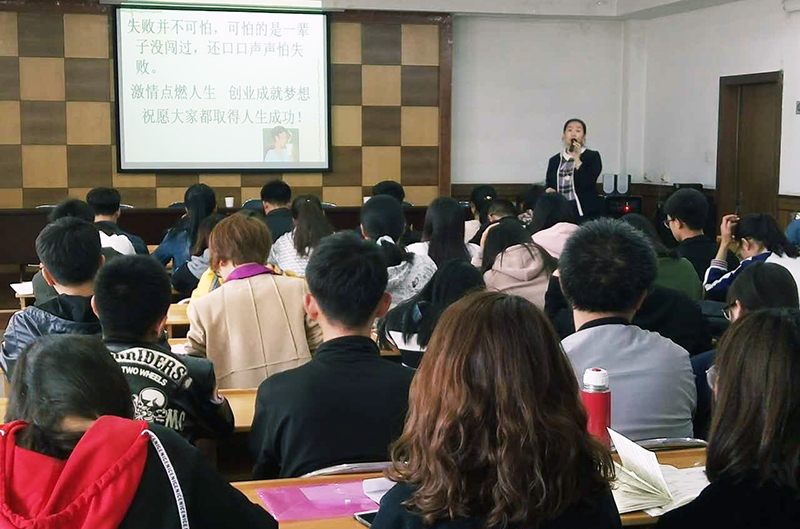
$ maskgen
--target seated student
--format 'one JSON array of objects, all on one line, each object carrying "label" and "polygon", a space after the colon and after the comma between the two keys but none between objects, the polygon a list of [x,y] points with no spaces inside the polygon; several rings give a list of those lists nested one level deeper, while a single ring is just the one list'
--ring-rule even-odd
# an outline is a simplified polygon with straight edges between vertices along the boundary
[{"label": "seated student", "polygon": [[511,201],[504,199],[495,199],[487,206],[487,223],[481,226],[477,233],[470,242],[473,244],[480,245],[484,235],[489,226],[491,226],[501,221],[512,221],[522,225],[517,216],[518,212],[516,207]]},{"label": "seated student", "polygon": [[385,349],[396,348],[400,351],[403,365],[417,369],[439,318],[446,308],[456,301],[472,291],[485,289],[486,285],[482,274],[477,268],[461,260],[455,259],[445,263],[439,268],[425,287],[412,298],[390,310],[385,318],[381,320],[378,333],[381,347]]},{"label": "seated student", "polygon": [[708,377],[715,393],[715,406],[707,452],[706,473],[710,483],[693,502],[661,516],[658,528],[701,528],[714,527],[778,529],[797,526],[800,515],[800,442],[800,386],[796,383],[800,375],[800,311],[796,309],[764,309],[745,316],[732,325],[720,342],[716,366]]},{"label": "seated student", "polygon": [[214,364],[218,383],[221,388],[256,388],[267,376],[305,364],[321,341],[319,326],[309,319],[303,306],[303,296],[308,291],[302,279],[283,276],[264,266],[271,247],[269,231],[263,222],[236,213],[220,222],[210,235],[210,267],[224,279],[224,285],[188,305],[190,328],[187,335],[186,353],[208,357]]},{"label": "seated student", "polygon": [[[708,214],[708,200],[699,190],[688,188],[676,190],[664,203],[665,223],[678,243],[678,253],[692,263],[698,276],[702,281],[706,271],[717,253],[717,245],[713,238],[713,234],[707,236],[704,232]],[[736,268],[738,261],[730,251],[724,257],[730,269]]]},{"label": "seated student", "polygon": [[481,251],[479,246],[470,243],[464,244],[464,215],[463,210],[456,200],[449,197],[441,197],[432,201],[427,210],[422,235],[422,242],[409,245],[405,248],[412,253],[422,255],[427,255],[439,266],[453,259],[460,259],[468,262]]},{"label": "seated student", "polygon": [[649,241],[630,225],[618,220],[602,219],[585,224],[568,240],[560,259],[561,288],[572,309],[577,332],[562,341],[563,347],[573,366],[576,378],[580,380],[587,368],[600,366],[608,370],[613,391],[612,428],[633,440],[667,437],[691,437],[696,394],[689,356],[686,350],[656,333],[647,331],[631,324],[631,319],[642,304],[657,275],[656,256]]},{"label": "seated student", "polygon": [[190,251],[196,242],[201,222],[216,211],[217,206],[215,193],[210,187],[204,184],[192,184],[184,194],[184,205],[186,213],[173,227],[169,229],[164,238],[152,255],[156,259],[166,266],[171,260],[174,271],[178,269],[190,258]]},{"label": "seated student", "polygon": [[[345,231],[323,239],[312,255],[306,272],[310,293],[305,296],[304,304],[310,316],[319,323],[325,340],[308,364],[270,377],[259,386],[250,440],[251,452],[256,461],[253,473],[255,479],[298,476],[337,464],[388,460],[388,446],[401,433],[413,371],[382,358],[377,345],[370,337],[374,320],[385,315],[391,302],[391,295],[386,293],[387,273],[381,250],[372,243]],[[400,208],[400,204],[390,197],[386,197]]]},{"label": "seated student", "polygon": [[333,228],[326,217],[318,198],[310,195],[305,195],[296,198],[292,203],[291,212],[294,228],[276,240],[271,249],[268,260],[269,264],[275,265],[284,271],[290,271],[299,277],[304,277],[306,267],[312,251],[321,239],[333,233]]},{"label": "seated student", "polygon": [[289,206],[291,201],[292,191],[290,186],[281,180],[274,180],[265,184],[261,190],[261,198],[266,218],[265,222],[269,228],[273,242],[293,229],[293,222],[291,213]]},{"label": "seated student", "polygon": [[703,289],[702,284],[696,274],[693,265],[685,258],[681,257],[675,249],[669,251],[660,239],[654,226],[646,217],[633,213],[622,217],[622,220],[642,232],[650,241],[657,255],[658,261],[658,273],[655,284],[662,287],[681,291],[693,300],[698,301],[703,298]]},{"label": "seated student", "polygon": [[[62,218],[69,217],[78,218],[90,223],[94,222],[95,215],[87,203],[78,199],[69,199],[61,202],[52,210],[48,216],[48,222],[53,223]],[[58,294],[53,287],[46,282],[40,270],[34,275],[32,280],[34,296],[37,304],[44,303],[58,296]],[[107,262],[121,254],[111,247],[103,246],[103,240],[101,237],[102,254]]]},{"label": "seated student", "polygon": [[527,228],[532,235],[532,240],[543,248],[554,258],[559,258],[568,239],[578,228],[577,221],[571,204],[562,194],[552,193],[547,193],[539,199],[531,221]]},{"label": "seated student", "polygon": [[172,353],[169,347],[157,343],[163,335],[171,299],[170,279],[165,270],[151,258],[144,256],[126,256],[104,266],[97,276],[93,306],[102,326],[104,343],[119,364],[131,388],[136,418],[160,424],[175,431],[191,442],[198,438],[227,437],[233,433],[234,419],[231,409],[225,398],[217,393],[213,364],[206,359]]},{"label": "seated student", "polygon": [[180,267],[172,272],[172,286],[182,298],[189,297],[198,286],[201,279],[209,268],[210,254],[208,247],[208,240],[211,232],[218,223],[227,217],[223,215],[216,213],[207,217],[200,223],[196,240],[191,250],[191,257]]},{"label": "seated student", "polygon": [[[405,201],[405,191],[403,186],[399,182],[388,180],[379,182],[372,187],[372,196],[386,195],[394,198],[402,204],[404,210],[414,205]],[[409,225],[408,228],[399,242],[401,245],[406,246],[420,242],[422,239],[422,233],[415,230],[413,226]]]},{"label": "seated student", "polygon": [[[470,209],[474,218],[465,222],[465,231],[464,242],[468,243],[474,238],[482,226],[488,224],[488,217],[487,212],[489,204],[497,198],[497,192],[492,186],[482,185],[474,188],[471,193],[470,198]],[[476,243],[480,241],[479,237]]]},{"label": "seated student", "polygon": [[559,528],[621,528],[621,520],[609,487],[614,474],[610,453],[587,433],[587,416],[579,397],[579,389],[570,366],[546,317],[525,299],[493,292],[482,292],[463,298],[445,311],[431,339],[430,346],[416,375],[409,398],[409,411],[402,436],[392,447],[389,478],[397,483],[382,499],[372,529],[455,529],[512,527],[552,529]]},{"label": "seated student", "polygon": [[[121,211],[120,207],[121,199],[119,191],[113,188],[100,187],[92,189],[86,196],[86,202],[94,213],[94,222],[100,231],[102,241],[105,235],[111,244],[106,245],[114,247],[122,254],[129,255],[133,253],[145,255],[149,254],[147,247],[142,239],[121,229],[117,224]],[[128,246],[119,238],[126,238],[135,252],[130,252]]]},{"label": "seated student", "polygon": [[67,217],[50,224],[43,229],[36,239],[36,250],[42,265],[42,274],[45,281],[56,290],[58,296],[43,303],[38,303],[12,315],[5,330],[3,342],[0,346],[0,361],[7,378],[11,379],[16,361],[23,350],[40,336],[51,334],[72,334],[95,335],[101,332],[100,324],[91,307],[91,301],[95,276],[103,261],[97,228],[90,223],[80,219]]},{"label": "seated student", "polygon": [[64,529],[98,528],[117,529],[190,527],[194,529],[214,529],[225,527],[256,529],[277,529],[278,525],[264,509],[251,503],[243,494],[232,487],[210,466],[205,456],[170,429],[162,425],[133,419],[134,409],[128,384],[119,367],[98,338],[70,336],[51,336],[42,338],[22,354],[12,383],[5,424],[0,429],[0,449],[7,464],[0,465],[0,477],[4,492],[0,500],[0,527],[44,527]]},{"label": "seated student", "polygon": [[532,241],[530,235],[519,222],[502,222],[488,227],[481,243],[482,253],[471,262],[482,271],[488,289],[521,296],[530,301],[540,309],[544,308],[545,298],[550,276],[558,266],[558,262],[542,248]]},{"label": "seated student", "polygon": [[437,269],[435,262],[428,256],[411,253],[397,244],[406,230],[406,222],[401,205],[394,198],[380,194],[369,199],[361,208],[361,230],[364,237],[377,243],[384,256],[385,263],[388,267],[388,282],[386,290],[391,296],[392,308],[414,296],[426,285]]},{"label": "seated student", "polygon": [[[734,322],[748,313],[767,308],[800,308],[800,298],[798,294],[797,284],[791,273],[785,268],[777,264],[756,262],[750,265],[738,275],[728,291],[727,304],[723,311],[726,319]],[[696,356],[691,359],[698,396],[697,407],[694,420],[696,437],[707,438],[711,414],[711,389],[707,382],[706,372],[714,363],[717,352],[713,350]]]},{"label": "seated student", "polygon": [[[751,214],[739,218],[734,215],[726,215],[722,220],[720,245],[717,254],[705,274],[704,285],[707,300],[724,301],[729,287],[738,275],[747,267],[756,262],[766,262],[775,263],[787,268],[800,286],[800,250],[788,240],[773,217],[767,214]],[[734,241],[738,242],[737,254],[742,260],[737,268],[729,272],[724,258]]]},{"label": "seated student", "polygon": [[518,216],[519,220],[527,229],[531,222],[532,222],[534,209],[538,201],[545,193],[545,188],[541,185],[531,185],[517,197],[518,208],[521,212]]}]

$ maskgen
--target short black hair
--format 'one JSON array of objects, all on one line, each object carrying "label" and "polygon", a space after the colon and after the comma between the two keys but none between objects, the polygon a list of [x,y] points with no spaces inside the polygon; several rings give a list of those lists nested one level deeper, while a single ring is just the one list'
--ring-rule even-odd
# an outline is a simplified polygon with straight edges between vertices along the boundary
[{"label": "short black hair", "polygon": [[65,217],[75,217],[90,222],[94,222],[94,213],[87,203],[78,199],[68,199],[59,203],[50,213],[48,218],[49,222],[54,222]]},{"label": "short black hair", "polygon": [[58,283],[67,286],[73,286],[86,283],[94,279],[101,264],[102,256],[102,249],[98,229],[91,223],[79,218],[71,217],[64,217],[50,224],[43,229],[38,236],[35,243],[36,251],[40,261]]},{"label": "short black hair", "polygon": [[118,212],[120,208],[121,198],[119,191],[113,188],[103,187],[91,189],[86,196],[86,202],[93,211],[95,215],[113,215]]},{"label": "short black hair", "polygon": [[292,192],[291,187],[282,180],[273,180],[264,185],[261,190],[261,198],[262,202],[279,205],[287,205],[291,202]]},{"label": "short black hair", "polygon": [[117,257],[102,268],[97,276],[94,293],[99,318],[105,337],[122,337],[135,340],[144,338],[153,327],[167,314],[171,301],[171,282],[163,266],[156,260],[149,256],[139,255]]},{"label": "short black hair", "polygon": [[387,195],[394,198],[402,204],[405,199],[405,194],[404,187],[399,183],[394,181],[390,181],[383,181],[376,184],[372,187],[372,196]]},{"label": "short black hair", "polygon": [[700,230],[704,228],[707,222],[708,210],[708,202],[705,196],[698,190],[691,188],[683,188],[674,192],[667,200],[664,205],[664,212],[668,217],[679,220],[693,230]]},{"label": "short black hair", "polygon": [[573,309],[596,313],[603,312],[617,313],[633,310],[640,298],[655,282],[658,267],[655,251],[646,236],[622,220],[602,219],[584,224],[568,239],[559,260],[562,290]]},{"label": "short black hair", "polygon": [[490,204],[487,211],[487,215],[494,216],[502,218],[516,216],[518,212],[516,207],[510,200],[497,198],[493,200]]},{"label": "short black hair", "polygon": [[350,232],[340,232],[321,240],[311,255],[306,271],[306,278],[310,292],[327,318],[351,329],[366,325],[379,303],[387,285],[388,279],[387,266],[381,251],[375,243],[361,238]]},{"label": "short black hair", "polygon": [[579,123],[583,128],[584,135],[587,135],[588,133],[587,127],[585,122],[581,119],[577,118],[571,118],[565,122],[563,129],[564,134],[565,133],[569,125],[574,122],[575,123]]}]

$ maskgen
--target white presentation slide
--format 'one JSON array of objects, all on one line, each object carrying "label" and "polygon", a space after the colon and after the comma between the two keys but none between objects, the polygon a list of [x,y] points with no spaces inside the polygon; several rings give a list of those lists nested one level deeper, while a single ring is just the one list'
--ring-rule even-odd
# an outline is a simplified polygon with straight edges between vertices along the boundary
[{"label": "white presentation slide", "polygon": [[119,153],[122,170],[323,170],[329,168],[329,135],[327,23],[325,14],[313,14],[165,9],[119,8],[117,12],[117,93],[120,136]]}]

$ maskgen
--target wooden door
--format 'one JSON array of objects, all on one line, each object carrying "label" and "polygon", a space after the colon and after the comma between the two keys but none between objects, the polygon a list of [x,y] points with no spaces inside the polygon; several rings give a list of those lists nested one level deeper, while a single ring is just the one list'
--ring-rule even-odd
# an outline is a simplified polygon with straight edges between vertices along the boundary
[{"label": "wooden door", "polygon": [[740,214],[755,213],[768,213],[776,217],[778,201],[782,98],[782,71],[720,78],[720,95],[718,139],[716,200],[718,207],[718,217],[739,210]]}]

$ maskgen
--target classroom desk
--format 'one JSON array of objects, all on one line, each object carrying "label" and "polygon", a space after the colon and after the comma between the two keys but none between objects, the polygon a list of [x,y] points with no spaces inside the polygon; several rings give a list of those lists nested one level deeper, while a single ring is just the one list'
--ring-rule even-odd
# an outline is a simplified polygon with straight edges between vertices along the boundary
[{"label": "classroom desk", "polygon": [[188,325],[190,324],[187,312],[188,304],[171,304],[167,316],[167,329],[168,335],[171,339],[173,336],[173,327],[179,325]]},{"label": "classroom desk", "polygon": [[[346,482],[363,480],[383,476],[379,472],[369,474],[361,474],[317,477],[313,478],[300,478],[258,481],[237,482],[231,484],[243,493],[254,503],[262,505],[261,500],[257,493],[258,489],[297,485],[314,485],[341,481]],[[657,456],[660,463],[674,466],[678,468],[685,468],[705,465],[706,453],[705,448],[692,449],[657,452]],[[363,529],[363,526],[350,517],[345,518],[323,519],[293,522],[285,522],[280,524],[281,529]],[[642,511],[622,515],[621,519],[624,526],[632,526],[651,525],[657,522],[656,518],[651,517]]]},{"label": "classroom desk", "polygon": [[33,304],[35,300],[35,296],[32,294],[28,294],[22,295],[15,293],[15,297],[19,300],[21,310],[24,310],[29,304]]},{"label": "classroom desk", "polygon": [[249,389],[224,389],[220,390],[220,394],[224,396],[228,401],[234,414],[235,428],[234,432],[249,432],[252,424],[255,410],[255,404],[257,392],[257,388]]}]

